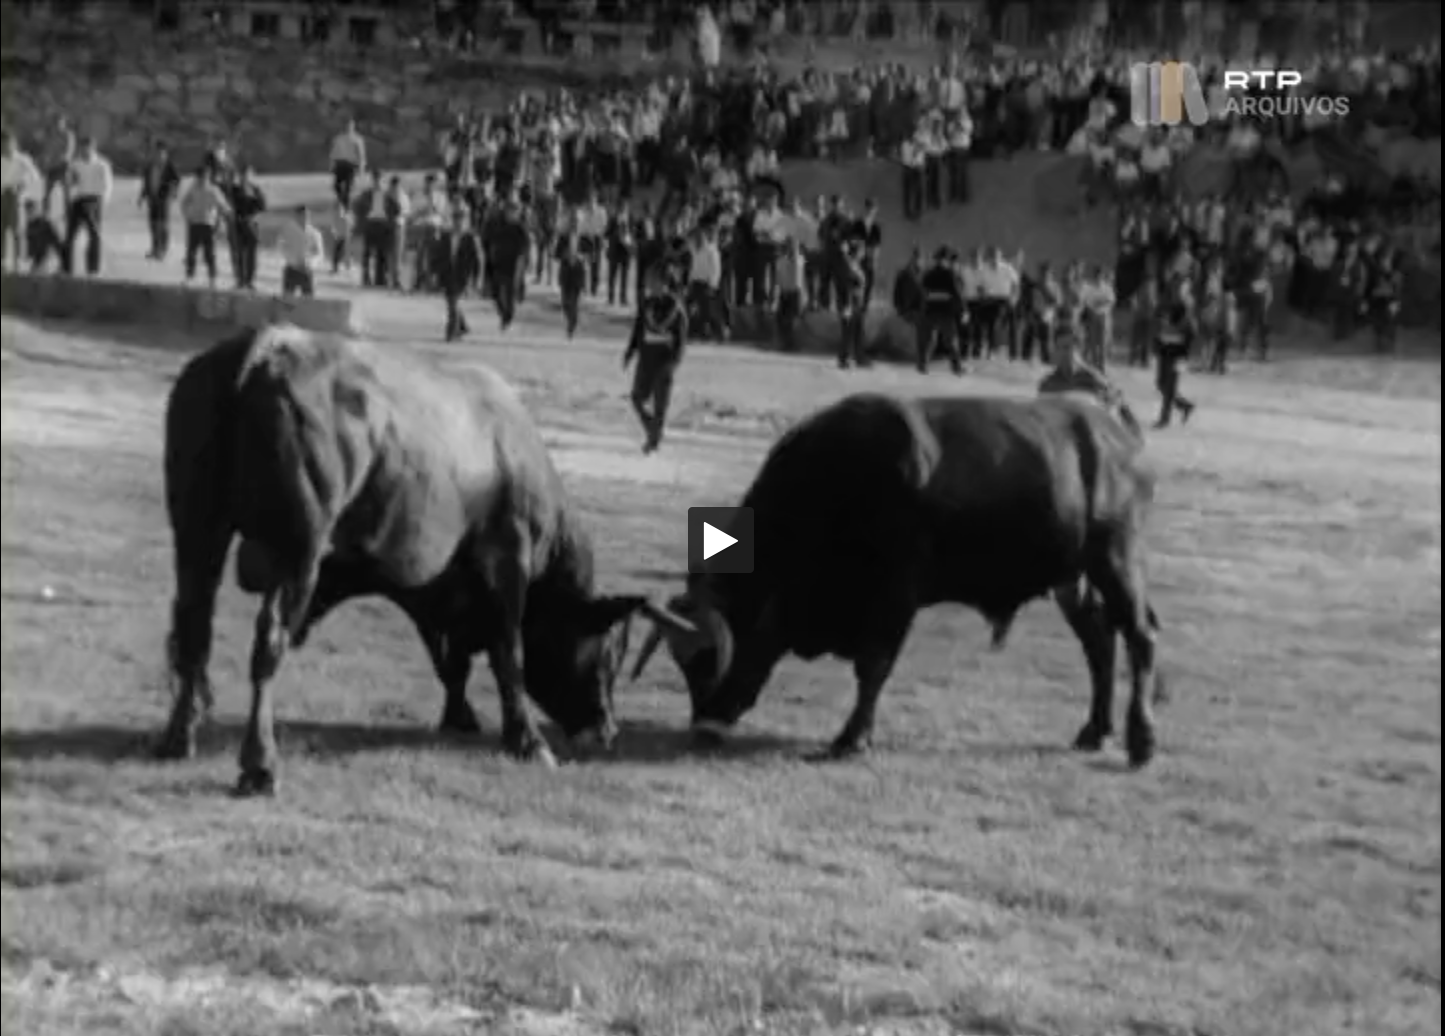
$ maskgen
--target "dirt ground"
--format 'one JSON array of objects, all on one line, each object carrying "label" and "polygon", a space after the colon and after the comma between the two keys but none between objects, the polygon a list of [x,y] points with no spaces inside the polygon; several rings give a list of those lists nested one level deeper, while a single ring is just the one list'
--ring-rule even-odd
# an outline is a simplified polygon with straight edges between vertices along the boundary
[{"label": "dirt ground", "polygon": [[[161,658],[171,574],[159,468],[161,402],[191,340],[6,321],[0,358],[3,408],[3,694],[0,698],[4,1029],[22,1033],[595,1036],[604,1033],[1172,1036],[1439,1032],[1440,1020],[1440,407],[1438,364],[1293,359],[1196,384],[1200,417],[1150,440],[1163,479],[1153,541],[1153,580],[1172,687],[1157,764],[1129,774],[1117,749],[1092,759],[1065,750],[1088,704],[1081,652],[1049,607],[1026,612],[1006,653],[987,653],[985,624],[959,609],[926,613],[883,701],[877,750],[865,761],[816,767],[801,757],[843,723],[852,683],[837,663],[785,664],[726,752],[703,759],[687,753],[681,677],[662,662],[620,695],[625,731],[615,756],[546,772],[503,759],[488,676],[472,692],[488,733],[470,742],[435,735],[442,696],[410,627],[384,605],[342,609],[284,667],[277,694],[284,783],[275,801],[231,801],[253,603],[228,587],[217,623],[218,714],[192,764],[155,765],[143,753],[167,713]],[[735,501],[780,427],[854,388],[1024,393],[1039,372],[991,366],[961,383],[889,368],[846,376],[820,360],[697,347],[682,374],[675,433],[661,454],[645,458],[625,403],[616,314],[592,313],[587,337],[566,343],[544,298],[504,337],[479,306],[472,341],[442,346],[436,305],[405,299],[370,306],[374,334],[452,364],[489,363],[522,388],[592,526],[608,585],[667,591],[684,570],[686,507]],[[1126,391],[1147,409],[1148,380],[1126,373]]]}]

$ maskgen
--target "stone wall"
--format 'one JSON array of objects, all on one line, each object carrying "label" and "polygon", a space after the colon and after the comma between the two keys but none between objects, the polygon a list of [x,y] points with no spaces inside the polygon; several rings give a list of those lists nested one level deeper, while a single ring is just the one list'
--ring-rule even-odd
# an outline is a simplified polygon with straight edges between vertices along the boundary
[{"label": "stone wall", "polygon": [[298,42],[240,40],[229,36],[161,33],[136,20],[119,20],[107,27],[38,25],[6,20],[3,71],[3,118],[29,148],[58,115],[67,115],[80,133],[94,135],[120,172],[136,172],[151,140],[166,139],[183,164],[195,163],[211,139],[222,138],[262,172],[303,172],[326,168],[329,141],[349,117],[355,117],[370,146],[372,163],[385,168],[413,168],[435,164],[437,141],[457,110],[498,109],[523,88],[611,86],[635,77],[620,73],[620,63],[503,58],[497,54],[459,56],[411,47],[369,51],[306,47]]}]

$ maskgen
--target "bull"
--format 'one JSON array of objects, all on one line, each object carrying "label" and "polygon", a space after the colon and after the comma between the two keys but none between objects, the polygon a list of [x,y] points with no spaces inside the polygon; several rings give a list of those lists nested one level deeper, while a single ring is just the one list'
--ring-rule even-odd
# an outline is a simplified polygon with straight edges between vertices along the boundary
[{"label": "bull", "polygon": [[163,758],[186,758],[194,752],[196,728],[212,700],[207,672],[216,599],[231,544],[239,537],[235,576],[243,591],[261,596],[249,666],[253,702],[240,751],[239,794],[269,794],[277,783],[271,683],[285,654],[329,610],[352,596],[381,593],[399,604],[416,625],[447,690],[444,727],[476,727],[464,690],[472,656],[485,650],[498,685],[505,749],[519,757],[556,763],[525,702],[524,691],[569,737],[607,744],[615,734],[611,693],[624,658],[630,616],[640,611],[665,625],[683,623],[643,597],[597,594],[591,544],[538,432],[518,397],[500,377],[486,370],[442,370],[414,355],[341,336],[274,326],[237,335],[188,361],[171,390],[165,415],[165,499],[173,539],[175,576],[169,644],[175,701],[156,753]]},{"label": "bull", "polygon": [[828,653],[851,662],[857,686],[855,706],[825,755],[844,758],[869,746],[880,696],[921,607],[954,602],[977,609],[992,625],[994,646],[1002,647],[1016,612],[1033,599],[1052,594],[1084,650],[1092,685],[1090,713],[1073,746],[1095,752],[1113,732],[1113,692],[1117,639],[1125,643],[1133,680],[1124,741],[1131,764],[1143,767],[1155,753],[1154,698],[1163,694],[1155,673],[1156,619],[1147,598],[1142,533],[1155,485],[1136,433],[1096,401],[1051,395],[1029,400],[954,397],[909,400],[860,393],[819,411],[787,432],[774,446],[741,503],[754,510],[755,570],[752,574],[693,574],[669,607],[693,628],[656,624],[639,654],[634,680],[663,642],[685,677],[692,703],[692,726],[699,741],[716,741],[754,705],[777,663],[790,652],[808,660]]}]

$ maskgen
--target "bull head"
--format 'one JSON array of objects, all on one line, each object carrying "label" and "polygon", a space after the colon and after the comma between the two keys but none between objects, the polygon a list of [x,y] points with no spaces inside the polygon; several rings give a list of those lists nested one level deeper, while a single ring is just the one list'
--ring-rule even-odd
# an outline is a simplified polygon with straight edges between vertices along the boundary
[{"label": "bull head", "polygon": [[[705,598],[684,594],[671,599],[664,608],[648,602],[641,610],[654,624],[642,646],[633,670],[632,679],[638,679],[658,649],[665,641],[671,655],[687,677],[691,690],[710,690],[718,685],[731,668],[734,646],[731,630],[726,620],[713,604]],[[705,664],[705,671],[699,671],[699,666]]]}]

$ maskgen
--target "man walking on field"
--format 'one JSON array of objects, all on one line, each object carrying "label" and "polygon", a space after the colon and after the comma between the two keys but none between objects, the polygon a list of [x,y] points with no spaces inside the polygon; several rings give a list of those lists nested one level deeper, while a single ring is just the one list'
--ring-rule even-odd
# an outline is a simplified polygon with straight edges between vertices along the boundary
[{"label": "man walking on field", "polygon": [[354,120],[348,120],[344,129],[333,138],[330,150],[334,194],[338,202],[344,207],[350,207],[354,187],[358,177],[367,166],[366,143],[358,131]]},{"label": "man walking on field", "polygon": [[654,452],[661,445],[676,370],[681,362],[686,344],[688,324],[685,308],[677,292],[658,275],[644,298],[640,300],[633,331],[623,358],[624,371],[635,359],[637,363],[630,399],[645,431],[644,453]]}]

